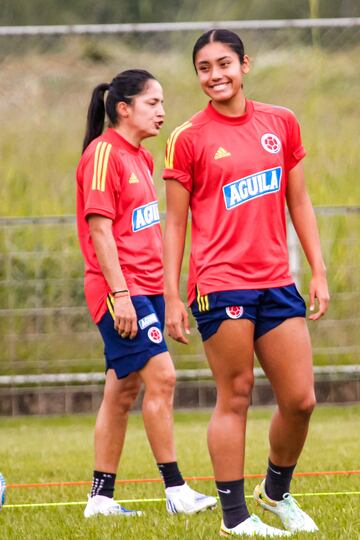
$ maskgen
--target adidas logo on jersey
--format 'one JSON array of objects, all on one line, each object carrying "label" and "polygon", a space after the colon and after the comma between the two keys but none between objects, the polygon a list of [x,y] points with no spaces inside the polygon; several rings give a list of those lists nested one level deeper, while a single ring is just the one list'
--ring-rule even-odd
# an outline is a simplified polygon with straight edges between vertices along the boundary
[{"label": "adidas logo on jersey", "polygon": [[139,180],[134,173],[131,173],[130,177],[129,178],[129,184],[139,183]]},{"label": "adidas logo on jersey", "polygon": [[217,160],[222,158],[231,156],[231,153],[227,151],[222,147],[219,147],[214,156],[214,159]]}]

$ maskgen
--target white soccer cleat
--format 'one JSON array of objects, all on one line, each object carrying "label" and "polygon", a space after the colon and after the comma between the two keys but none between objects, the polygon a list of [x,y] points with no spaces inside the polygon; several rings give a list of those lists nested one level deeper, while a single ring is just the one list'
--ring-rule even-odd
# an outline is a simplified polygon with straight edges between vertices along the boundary
[{"label": "white soccer cleat", "polygon": [[284,493],[282,501],[274,501],[267,496],[265,490],[265,480],[263,480],[261,484],[255,487],[254,494],[255,501],[263,508],[277,515],[280,519],[287,530],[293,532],[315,532],[319,530],[312,518],[302,510],[296,500],[292,497],[290,493]]},{"label": "white soccer cleat", "polygon": [[123,507],[116,502],[113,498],[106,497],[101,495],[96,495],[92,497],[88,496],[88,502],[84,512],[85,519],[99,514],[107,516],[111,515],[115,515],[127,517],[139,516],[143,513],[140,511],[128,510]]},{"label": "white soccer cleat", "polygon": [[6,493],[6,484],[4,476],[0,473],[0,511],[5,503]]},{"label": "white soccer cleat", "polygon": [[183,513],[187,514],[191,514],[214,508],[217,504],[217,500],[215,497],[202,494],[191,489],[186,483],[180,486],[169,487],[165,489],[166,499],[166,508],[169,514]]},{"label": "white soccer cleat", "polygon": [[288,531],[281,530],[270,526],[261,521],[260,518],[253,514],[248,518],[233,528],[227,528],[222,521],[220,531],[220,536],[244,536],[250,537],[254,536],[269,537],[286,537],[291,535]]}]

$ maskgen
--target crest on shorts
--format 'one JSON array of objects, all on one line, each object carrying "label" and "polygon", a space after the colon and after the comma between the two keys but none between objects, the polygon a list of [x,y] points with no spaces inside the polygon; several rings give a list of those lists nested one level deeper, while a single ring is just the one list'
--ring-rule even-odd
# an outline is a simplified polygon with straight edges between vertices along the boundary
[{"label": "crest on shorts", "polygon": [[163,336],[161,332],[157,327],[153,326],[151,327],[150,327],[147,333],[149,338],[152,342],[157,344],[162,342],[163,338]]},{"label": "crest on shorts", "polygon": [[265,133],[261,138],[261,144],[264,149],[268,152],[274,154],[278,153],[280,151],[281,147],[281,142],[280,140],[275,134],[271,133]]},{"label": "crest on shorts", "polygon": [[237,319],[241,317],[243,314],[244,310],[242,306],[228,306],[230,307],[226,307],[225,311],[229,318],[233,319]]}]

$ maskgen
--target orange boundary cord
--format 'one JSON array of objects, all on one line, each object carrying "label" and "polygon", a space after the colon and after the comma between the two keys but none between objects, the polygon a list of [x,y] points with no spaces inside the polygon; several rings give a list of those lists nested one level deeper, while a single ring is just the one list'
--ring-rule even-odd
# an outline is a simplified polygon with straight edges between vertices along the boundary
[{"label": "orange boundary cord", "polygon": [[[68,481],[66,482],[36,483],[8,484],[6,488],[24,488],[47,487],[76,486],[91,485],[93,481]],[[293,473],[295,477],[318,476],[343,475],[353,475],[360,474],[360,470],[354,470],[350,471],[326,471],[304,472]],[[116,480],[116,483],[122,484],[139,483],[155,483],[164,481],[160,478],[149,478],[147,479],[122,479]],[[207,481],[214,480],[214,476],[192,476],[183,478],[187,481]],[[260,478],[264,477],[264,474],[248,474],[243,476],[248,479]]]}]

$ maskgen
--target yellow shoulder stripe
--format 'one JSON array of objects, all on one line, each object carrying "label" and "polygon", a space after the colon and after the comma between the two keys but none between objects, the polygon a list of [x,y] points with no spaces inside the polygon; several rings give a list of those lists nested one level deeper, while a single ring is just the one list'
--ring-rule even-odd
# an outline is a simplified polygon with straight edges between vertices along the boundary
[{"label": "yellow shoulder stripe", "polygon": [[97,144],[95,152],[94,161],[94,167],[92,183],[92,189],[95,190],[105,191],[106,182],[106,178],[109,156],[111,151],[112,145],[103,141]]},{"label": "yellow shoulder stripe", "polygon": [[170,136],[168,140],[165,161],[165,168],[173,168],[174,162],[175,144],[178,137],[183,131],[192,126],[192,122],[186,122],[175,129]]}]

